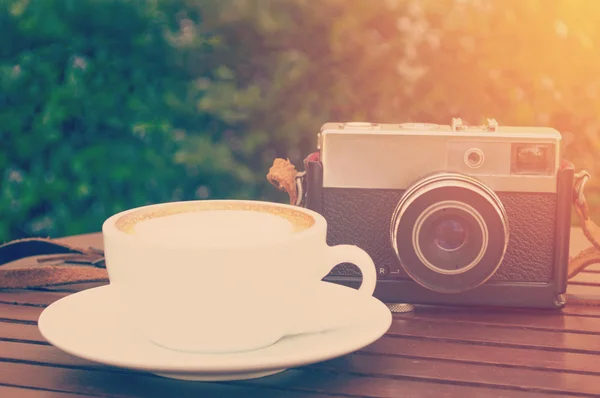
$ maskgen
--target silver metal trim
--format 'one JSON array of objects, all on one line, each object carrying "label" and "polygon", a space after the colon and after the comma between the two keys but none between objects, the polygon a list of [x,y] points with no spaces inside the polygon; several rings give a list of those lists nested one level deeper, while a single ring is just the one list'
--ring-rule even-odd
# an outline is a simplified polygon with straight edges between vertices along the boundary
[{"label": "silver metal trim", "polygon": [[[417,219],[413,228],[412,243],[418,258],[426,266],[433,271],[445,275],[457,275],[468,271],[476,266],[480,262],[484,255],[488,245],[489,237],[487,226],[481,214],[474,208],[466,203],[455,201],[442,201],[429,206]],[[456,270],[448,270],[440,268],[432,264],[424,255],[421,250],[418,238],[424,221],[433,213],[444,208],[453,208],[462,210],[473,216],[477,222],[483,235],[483,241],[479,252],[473,261],[466,266]]]},{"label": "silver metal trim", "polygon": [[439,125],[430,123],[402,123],[398,125],[399,128],[405,130],[432,130],[438,128]]},{"label": "silver metal trim", "polygon": [[460,118],[452,118],[451,125],[452,131],[455,132],[459,130],[463,125],[462,119]]},{"label": "silver metal trim", "polygon": [[357,129],[361,129],[361,130],[365,129],[369,130],[378,129],[380,128],[380,125],[376,123],[366,122],[344,122],[346,123],[341,123],[339,127],[342,129],[348,128]]},{"label": "silver metal trim", "polygon": [[295,177],[295,183],[297,191],[297,198],[295,203],[293,204],[296,206],[303,206],[306,194],[304,188],[304,182],[306,174],[306,171],[301,171],[303,172],[298,172]]},{"label": "silver metal trim", "polygon": [[404,303],[388,303],[387,306],[393,314],[394,313],[406,313],[411,312],[414,310],[414,306],[412,304]]},{"label": "silver metal trim", "polygon": [[[469,130],[453,132],[450,126],[425,124],[380,124],[377,129],[340,128],[337,123],[325,123],[319,133],[320,160],[323,166],[323,188],[374,189],[407,189],[416,177],[436,172],[454,172],[473,176],[497,192],[518,192],[557,193],[557,172],[560,168],[560,133],[554,129],[539,127],[517,127],[503,126],[493,133]],[[513,173],[510,167],[512,145],[517,143],[553,145],[554,171],[546,175],[526,175]],[[485,162],[478,169],[465,166],[464,155],[469,148],[479,148],[485,155]]]},{"label": "silver metal trim", "polygon": [[494,132],[498,130],[498,122],[494,119],[487,118],[487,125],[477,126],[470,126],[464,125],[462,119],[458,118],[453,118],[451,124],[452,131],[457,132],[457,131],[476,130],[488,132]]},{"label": "silver metal trim", "polygon": [[[556,129],[545,127],[506,126],[498,127],[494,134],[488,134],[487,130],[491,127],[496,128],[496,124],[492,122],[486,127],[486,131],[479,131],[480,134],[472,130],[475,126],[470,129],[460,128],[456,129],[451,126],[442,124],[422,123],[382,123],[360,122],[341,123],[339,122],[329,122],[322,125],[320,132],[325,134],[360,135],[395,135],[442,136],[463,137],[487,139],[488,138],[510,138],[512,142],[518,143],[523,139],[531,139],[535,141],[544,140],[549,140],[555,142],[561,140],[561,135]],[[364,128],[353,128],[351,123],[364,123],[372,125],[377,128],[378,132],[374,134],[365,130]],[[415,124],[418,128],[410,129],[411,124]],[[339,127],[344,125],[344,129]],[[431,128],[421,128],[427,126]],[[481,129],[481,126],[476,127]]]},{"label": "silver metal trim", "polygon": [[558,294],[555,298],[553,302],[554,306],[558,308],[561,308],[565,306],[567,301],[567,298],[565,294]]}]

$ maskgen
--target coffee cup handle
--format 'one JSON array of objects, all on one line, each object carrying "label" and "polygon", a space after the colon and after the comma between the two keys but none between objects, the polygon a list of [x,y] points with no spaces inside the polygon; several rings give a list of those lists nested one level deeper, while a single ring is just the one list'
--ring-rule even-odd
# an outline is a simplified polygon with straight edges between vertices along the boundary
[{"label": "coffee cup handle", "polygon": [[358,267],[362,275],[362,281],[358,291],[362,294],[372,296],[375,290],[377,280],[376,275],[376,270],[374,262],[368,253],[359,247],[354,245],[338,245],[334,246],[329,246],[326,252],[328,257],[326,275],[336,266],[343,263],[352,263]]},{"label": "coffee cup handle", "polygon": [[330,302],[319,297],[303,297],[301,306],[295,311],[290,311],[288,319],[290,323],[287,335],[314,333],[348,326],[356,320],[354,310],[356,305],[355,300],[361,300],[360,296],[372,296],[376,286],[376,272],[374,263],[370,256],[363,250],[356,246],[350,245],[338,245],[336,246],[328,246],[325,251],[325,269],[321,273],[324,277],[336,266],[342,263],[351,263],[357,266],[362,274],[362,283],[357,290],[358,294],[342,305],[338,302]]}]

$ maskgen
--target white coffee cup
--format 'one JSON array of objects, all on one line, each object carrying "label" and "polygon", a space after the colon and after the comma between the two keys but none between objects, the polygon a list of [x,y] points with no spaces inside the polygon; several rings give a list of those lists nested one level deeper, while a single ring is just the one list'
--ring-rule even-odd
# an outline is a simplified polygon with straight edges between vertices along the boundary
[{"label": "white coffee cup", "polygon": [[354,263],[362,273],[362,282],[357,294],[373,295],[376,283],[376,273],[373,261],[365,251],[353,245],[329,246],[326,241],[327,225],[324,217],[313,211],[299,207],[269,202],[237,200],[209,200],[205,201],[173,202],[141,207],[119,213],[106,220],[103,226],[106,265],[111,285],[122,305],[129,323],[149,340],[163,347],[188,352],[217,353],[239,352],[266,347],[289,335],[338,327],[341,320],[334,317],[316,323],[310,316],[310,300],[323,277],[340,263]]}]

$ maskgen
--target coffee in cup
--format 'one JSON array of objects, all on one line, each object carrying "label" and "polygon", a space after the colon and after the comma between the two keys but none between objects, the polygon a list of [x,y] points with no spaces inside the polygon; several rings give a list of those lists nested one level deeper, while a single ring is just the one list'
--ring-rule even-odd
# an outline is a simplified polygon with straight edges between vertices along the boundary
[{"label": "coffee in cup", "polygon": [[207,200],[203,201],[175,202],[140,207],[119,213],[106,220],[103,226],[105,261],[111,285],[123,306],[129,323],[140,333],[159,346],[189,352],[216,353],[239,352],[266,347],[289,335],[339,327],[335,319],[317,324],[304,322],[311,308],[307,304],[324,277],[339,263],[353,263],[362,271],[362,281],[358,294],[372,295],[377,282],[374,263],[365,251],[353,245],[329,246],[326,241],[327,222],[320,214],[304,208],[276,203],[240,200]]}]

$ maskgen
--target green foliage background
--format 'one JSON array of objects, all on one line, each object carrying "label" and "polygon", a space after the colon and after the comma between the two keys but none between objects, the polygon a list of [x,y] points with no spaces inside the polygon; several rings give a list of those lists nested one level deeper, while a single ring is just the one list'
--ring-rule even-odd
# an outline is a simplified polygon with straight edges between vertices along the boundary
[{"label": "green foliage background", "polygon": [[[600,166],[593,160],[600,152],[600,4],[587,0],[219,0],[0,0],[0,242],[26,236],[56,236],[99,231],[103,220],[115,212],[141,205],[166,201],[214,198],[249,198],[285,202],[286,196],[269,185],[264,176],[275,157],[287,157],[300,168],[302,159],[316,148],[316,133],[323,122],[363,120],[382,122],[422,121],[447,124],[455,116],[476,124],[486,117],[495,117],[503,125],[548,125],[563,132],[565,157],[600,177]],[[588,191],[595,216],[600,210],[599,184],[593,179]]]}]

